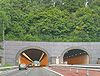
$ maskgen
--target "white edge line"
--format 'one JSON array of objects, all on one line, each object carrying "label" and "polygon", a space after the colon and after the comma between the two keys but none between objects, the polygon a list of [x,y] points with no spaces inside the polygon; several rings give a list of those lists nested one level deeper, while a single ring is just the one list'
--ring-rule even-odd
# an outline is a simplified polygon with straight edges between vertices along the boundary
[{"label": "white edge line", "polygon": [[64,75],[52,70],[46,68],[46,67],[42,67],[45,68],[47,70],[48,70],[57,74],[61,76],[65,76]]},{"label": "white edge line", "polygon": [[19,69],[16,69],[12,70],[2,71],[0,74],[1,75],[5,74],[16,71],[17,70]]}]

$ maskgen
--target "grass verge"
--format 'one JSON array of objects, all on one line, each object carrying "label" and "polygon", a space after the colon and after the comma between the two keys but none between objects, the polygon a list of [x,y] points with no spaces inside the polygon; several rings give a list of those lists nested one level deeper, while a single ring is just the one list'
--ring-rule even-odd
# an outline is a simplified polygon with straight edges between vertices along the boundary
[{"label": "grass verge", "polygon": [[[0,66],[0,67],[4,67],[15,66],[7,63],[4,64],[6,65]],[[0,69],[0,71],[4,71],[9,70],[11,69],[9,68],[5,69]]]}]

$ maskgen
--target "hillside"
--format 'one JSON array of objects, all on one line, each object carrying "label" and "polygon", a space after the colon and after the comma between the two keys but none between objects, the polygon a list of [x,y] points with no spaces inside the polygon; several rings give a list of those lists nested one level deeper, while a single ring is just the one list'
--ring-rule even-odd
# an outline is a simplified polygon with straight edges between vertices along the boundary
[{"label": "hillside", "polygon": [[39,41],[58,42],[96,42],[100,41],[100,0],[88,0],[88,3],[86,7],[86,0],[0,0],[0,41],[2,41],[3,33],[3,28],[5,31],[5,40],[24,41]]}]

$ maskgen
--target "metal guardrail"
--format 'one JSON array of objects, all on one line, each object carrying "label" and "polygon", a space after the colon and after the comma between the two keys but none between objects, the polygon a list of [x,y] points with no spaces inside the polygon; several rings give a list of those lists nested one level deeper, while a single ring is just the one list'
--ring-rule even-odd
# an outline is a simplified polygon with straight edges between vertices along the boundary
[{"label": "metal guardrail", "polygon": [[72,72],[72,69],[76,69],[76,73],[78,74],[79,73],[79,69],[83,69],[87,70],[87,76],[89,76],[89,71],[92,71],[90,70],[95,71],[100,71],[100,65],[49,65],[49,67],[54,68],[60,69],[61,70],[65,70],[66,72],[66,68],[70,68],[70,72]]},{"label": "metal guardrail", "polygon": [[0,71],[1,70],[11,69],[18,68],[18,66],[10,66],[8,67],[0,67]]},{"label": "metal guardrail", "polygon": [[89,68],[96,69],[100,69],[100,65],[49,65],[49,67],[65,67],[78,68]]}]

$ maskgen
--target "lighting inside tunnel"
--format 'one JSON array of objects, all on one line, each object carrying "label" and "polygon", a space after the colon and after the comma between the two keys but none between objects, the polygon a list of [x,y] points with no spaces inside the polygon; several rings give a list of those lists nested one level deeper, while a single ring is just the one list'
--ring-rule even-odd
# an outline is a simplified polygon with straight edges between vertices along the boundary
[{"label": "lighting inside tunnel", "polygon": [[25,53],[22,53],[26,58],[33,62],[33,60],[28,57]]},{"label": "lighting inside tunnel", "polygon": [[40,62],[44,55],[44,53],[43,52],[40,58],[39,61]]},{"label": "lighting inside tunnel", "polygon": [[64,54],[63,59],[64,63],[67,62],[69,64],[73,64],[71,65],[76,64],[89,64],[89,55],[86,51],[79,49],[74,49],[70,50]]},{"label": "lighting inside tunnel", "polygon": [[[39,65],[40,63],[40,67],[45,66],[49,65],[48,64],[48,58],[47,54],[43,51],[38,49],[29,49],[24,51],[20,54],[19,59],[19,64],[24,63],[27,65],[37,63],[37,61]],[[33,64],[33,66],[34,66],[34,65]]]}]

